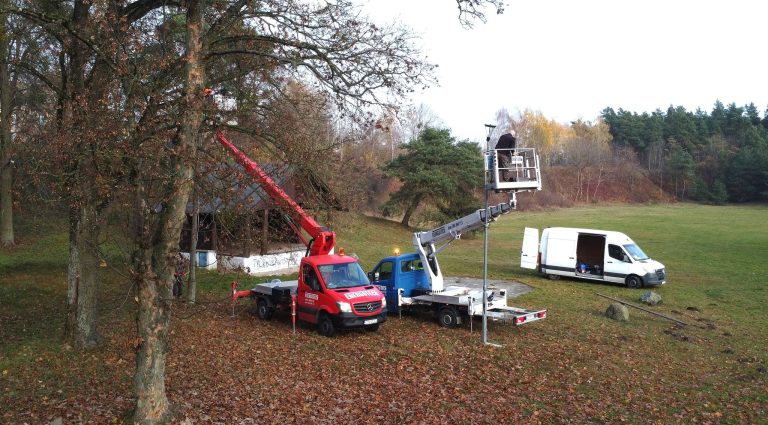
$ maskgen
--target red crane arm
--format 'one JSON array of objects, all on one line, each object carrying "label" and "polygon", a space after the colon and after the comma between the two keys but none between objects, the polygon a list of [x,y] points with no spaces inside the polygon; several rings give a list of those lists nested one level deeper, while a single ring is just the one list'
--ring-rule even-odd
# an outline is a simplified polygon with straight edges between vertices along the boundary
[{"label": "red crane arm", "polygon": [[310,216],[262,170],[257,164],[225,138],[221,131],[216,131],[216,139],[229,150],[240,165],[244,167],[247,173],[257,181],[261,187],[276,204],[280,207],[311,236],[312,240],[308,244],[297,228],[293,226],[300,238],[309,249],[309,255],[326,255],[334,248],[336,239],[335,233],[327,228],[320,225]]}]

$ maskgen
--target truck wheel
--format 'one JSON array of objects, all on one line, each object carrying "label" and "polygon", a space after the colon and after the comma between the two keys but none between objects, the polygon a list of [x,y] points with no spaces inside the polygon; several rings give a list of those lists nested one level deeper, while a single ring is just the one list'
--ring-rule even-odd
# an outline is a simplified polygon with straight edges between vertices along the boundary
[{"label": "truck wheel", "polygon": [[453,307],[443,307],[438,310],[438,322],[442,327],[451,328],[458,326],[458,314],[457,310]]},{"label": "truck wheel", "polygon": [[634,289],[641,288],[643,285],[642,279],[638,276],[634,275],[631,275],[626,278],[626,287]]},{"label": "truck wheel", "polygon": [[377,324],[365,326],[365,330],[370,332],[374,332],[378,331],[379,327],[379,326],[378,322]]},{"label": "truck wheel", "polygon": [[318,333],[324,336],[329,337],[334,336],[336,330],[333,323],[331,318],[328,314],[323,312],[320,315],[317,326]]},{"label": "truck wheel", "polygon": [[257,316],[262,320],[268,320],[272,317],[274,312],[274,308],[270,307],[267,301],[263,298],[259,298],[257,305]]}]

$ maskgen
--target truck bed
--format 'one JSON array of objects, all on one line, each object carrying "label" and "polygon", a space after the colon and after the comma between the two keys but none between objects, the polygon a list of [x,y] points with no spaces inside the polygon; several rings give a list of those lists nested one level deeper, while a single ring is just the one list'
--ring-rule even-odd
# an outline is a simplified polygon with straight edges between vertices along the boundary
[{"label": "truck bed", "polygon": [[481,297],[482,290],[479,294],[472,292],[477,291],[467,287],[449,286],[442,291],[413,297],[414,301],[415,300],[431,303],[439,303],[464,306],[468,305],[470,295],[476,298]]},{"label": "truck bed", "polygon": [[[419,295],[411,298],[418,304],[443,304],[456,306],[466,310],[469,315],[474,316],[482,316],[482,289],[457,286],[448,286],[443,291],[423,295]],[[539,320],[546,318],[547,310],[530,310],[508,306],[506,297],[496,297],[487,304],[486,311],[486,315],[493,320],[511,321],[514,325],[519,325]],[[470,299],[475,300],[470,306]],[[488,290],[489,293],[493,291]]]},{"label": "truck bed", "polygon": [[288,281],[282,281],[276,280],[271,282],[258,284],[253,288],[251,290],[252,294],[258,296],[258,295],[271,297],[276,301],[289,301],[291,295],[297,295],[298,280]]}]

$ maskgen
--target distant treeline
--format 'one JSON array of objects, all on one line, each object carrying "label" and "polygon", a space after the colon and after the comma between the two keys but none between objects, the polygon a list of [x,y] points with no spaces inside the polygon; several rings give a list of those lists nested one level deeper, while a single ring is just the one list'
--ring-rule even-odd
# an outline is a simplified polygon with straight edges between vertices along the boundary
[{"label": "distant treeline", "polygon": [[657,108],[656,112],[639,114],[621,109],[617,111],[606,107],[601,116],[609,128],[614,148],[631,148],[651,174],[658,184],[680,199],[688,199],[712,203],[764,201],[768,200],[768,109],[762,119],[754,103],[741,107],[731,104],[727,107],[717,100],[711,113],[700,110],[691,113],[681,106],[671,106],[664,112]]}]

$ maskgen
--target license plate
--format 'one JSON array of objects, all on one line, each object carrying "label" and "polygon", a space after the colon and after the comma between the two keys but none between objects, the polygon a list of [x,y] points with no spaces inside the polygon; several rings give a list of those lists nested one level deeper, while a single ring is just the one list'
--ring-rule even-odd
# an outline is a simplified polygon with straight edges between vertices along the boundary
[{"label": "license plate", "polygon": [[373,324],[377,322],[377,319],[370,319],[368,320],[364,320],[364,325],[366,325]]}]

